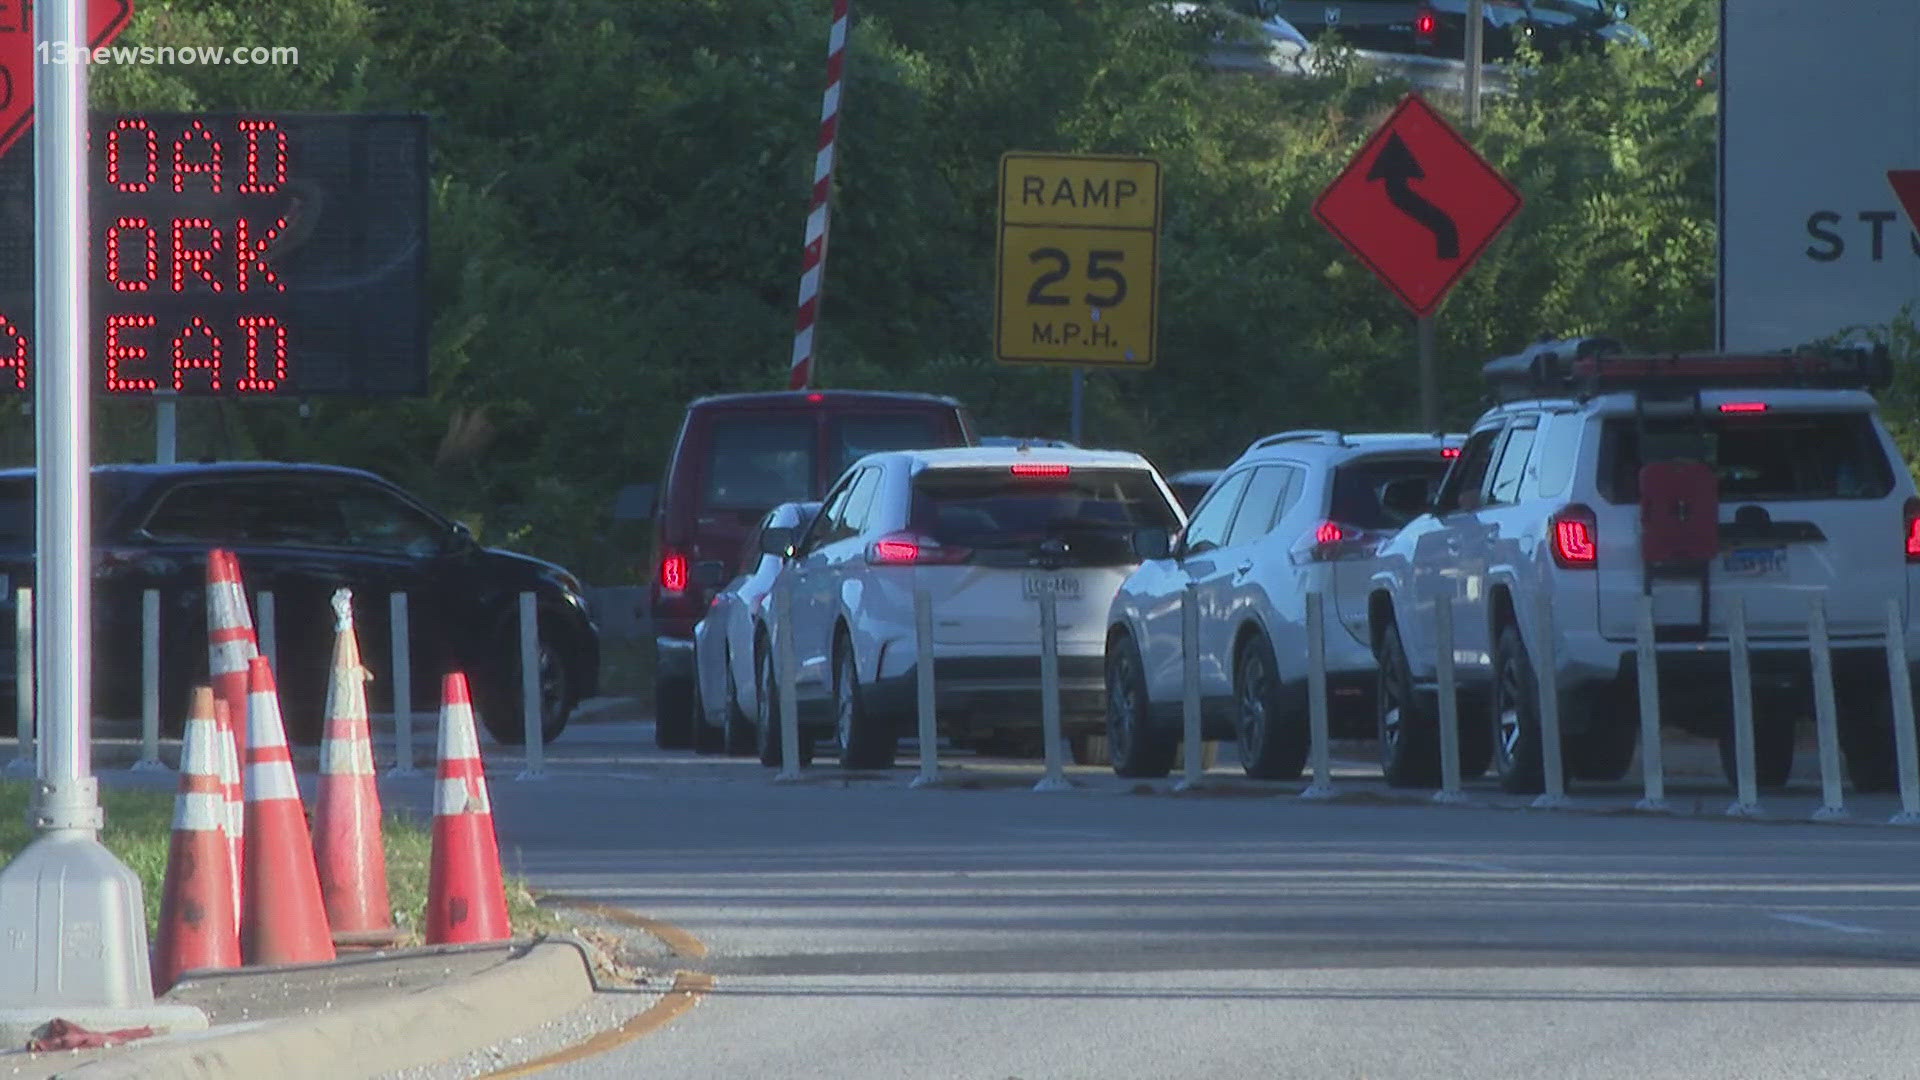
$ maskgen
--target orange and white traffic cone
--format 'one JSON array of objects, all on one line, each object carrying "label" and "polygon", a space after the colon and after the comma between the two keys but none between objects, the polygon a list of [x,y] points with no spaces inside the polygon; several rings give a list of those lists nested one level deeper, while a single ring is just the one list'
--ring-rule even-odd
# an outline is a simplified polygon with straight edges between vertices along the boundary
[{"label": "orange and white traffic cone", "polygon": [[220,775],[223,785],[227,835],[230,843],[233,872],[233,910],[237,917],[243,910],[242,880],[243,876],[245,808],[237,727],[227,703],[215,696],[212,702],[217,725],[220,756]]},{"label": "orange and white traffic cone", "polygon": [[206,590],[210,672],[214,693],[225,703],[232,718],[240,760],[245,763],[248,738],[249,662],[258,654],[257,641],[236,558],[231,551],[217,548],[209,552]]},{"label": "orange and white traffic cone", "polygon": [[247,964],[283,964],[332,961],[336,956],[324,910],[310,837],[285,735],[272,672],[266,658],[255,657],[249,665],[249,696],[243,891],[242,953]]},{"label": "orange and white traffic cone", "polygon": [[511,936],[496,838],[467,682],[462,672],[445,675],[439,738],[439,755],[425,934],[427,944],[467,943],[503,940]]},{"label": "orange and white traffic cone", "polygon": [[227,818],[225,786],[219,773],[223,758],[212,690],[205,686],[195,689],[183,737],[180,777],[152,965],[152,982],[157,993],[170,988],[188,970],[236,967],[241,962],[232,881],[236,872],[225,826]]},{"label": "orange and white traffic cone", "polygon": [[393,943],[398,938],[392,920],[381,828],[381,813],[365,696],[365,678],[352,619],[350,591],[342,587],[333,596],[336,636],[326,703],[326,720],[314,821],[314,847],[325,906],[335,947],[376,947]]}]

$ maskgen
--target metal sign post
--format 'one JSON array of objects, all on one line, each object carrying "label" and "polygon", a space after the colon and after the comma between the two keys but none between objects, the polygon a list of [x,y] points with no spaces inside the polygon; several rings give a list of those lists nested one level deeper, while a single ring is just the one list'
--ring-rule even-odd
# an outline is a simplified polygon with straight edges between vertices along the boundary
[{"label": "metal sign post", "polygon": [[[145,1025],[174,1030],[207,1025],[199,1009],[155,1005],[151,982],[141,881],[98,840],[103,821],[90,755],[90,571],[87,224],[86,120],[87,68],[82,64],[42,63],[35,67],[34,82],[39,121],[35,128],[36,308],[39,371],[34,383],[37,463],[36,528],[37,659],[40,713],[39,771],[31,817],[39,836],[0,870],[0,1040],[17,1047],[39,1026],[57,1017],[101,1031]],[[84,0],[43,0],[34,10],[35,56],[54,56],[87,39]]]}]

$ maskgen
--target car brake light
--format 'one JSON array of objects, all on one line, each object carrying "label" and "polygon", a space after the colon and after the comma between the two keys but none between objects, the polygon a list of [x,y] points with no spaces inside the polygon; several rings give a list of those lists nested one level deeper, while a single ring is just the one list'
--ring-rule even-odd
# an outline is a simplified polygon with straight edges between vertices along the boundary
[{"label": "car brake light", "polygon": [[1346,538],[1346,534],[1338,523],[1327,521],[1318,526],[1315,533],[1315,539],[1318,544],[1325,545],[1337,543]]},{"label": "car brake light", "polygon": [[910,533],[893,533],[878,539],[868,546],[867,560],[870,565],[951,565],[966,561],[971,555],[969,549],[942,545],[925,537]]},{"label": "car brake light", "polygon": [[666,593],[681,593],[686,590],[689,578],[688,560],[684,554],[677,552],[666,552],[661,559],[659,569],[659,582],[662,591]]},{"label": "car brake light", "polygon": [[1765,402],[1729,402],[1718,405],[1719,411],[1724,414],[1739,414],[1764,413],[1769,408]]},{"label": "car brake light", "polygon": [[1318,524],[1311,532],[1303,534],[1289,552],[1294,563],[1338,561],[1372,556],[1383,534],[1327,520]]},{"label": "car brake light", "polygon": [[1906,501],[1904,511],[1904,535],[1906,560],[1911,563],[1920,562],[1920,498],[1911,498]]},{"label": "car brake light", "polygon": [[1415,22],[1415,30],[1417,35],[1422,38],[1430,38],[1435,34],[1437,27],[1437,17],[1431,9],[1423,8],[1418,12]]},{"label": "car brake light", "polygon": [[817,392],[806,394],[806,401],[810,403],[821,403],[824,399],[824,395]]},{"label": "car brake light", "polygon": [[1071,475],[1071,467],[1064,464],[1034,463],[1015,463],[1010,467],[1012,475],[1021,476],[1055,477]]},{"label": "car brake light", "polygon": [[1461,448],[1457,447],[1443,447],[1440,452],[1443,459],[1451,460],[1459,457],[1461,453]]},{"label": "car brake light", "polygon": [[1551,544],[1553,557],[1559,567],[1569,569],[1591,569],[1597,565],[1597,524],[1593,511],[1584,505],[1574,504],[1563,508],[1550,519]]}]

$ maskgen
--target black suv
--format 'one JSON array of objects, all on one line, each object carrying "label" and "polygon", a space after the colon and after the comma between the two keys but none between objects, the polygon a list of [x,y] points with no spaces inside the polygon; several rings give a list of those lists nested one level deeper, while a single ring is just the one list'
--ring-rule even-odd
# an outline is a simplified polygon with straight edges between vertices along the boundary
[{"label": "black suv", "polygon": [[[549,741],[561,732],[575,703],[597,690],[600,640],[575,578],[561,567],[519,554],[480,546],[465,526],[435,512],[396,486],[368,472],[324,465],[237,462],[166,465],[104,465],[93,468],[93,662],[96,715],[137,717],[141,701],[142,592],[160,591],[161,707],[164,726],[179,730],[191,686],[208,680],[205,580],[208,551],[217,547],[235,551],[249,595],[271,590],[276,600],[277,675],[289,738],[310,744],[320,739],[333,632],[331,596],[341,585],[352,588],[361,659],[376,676],[368,685],[370,709],[391,710],[389,593],[407,592],[414,710],[437,710],[441,674],[458,668],[468,673],[481,721],[501,743],[525,741],[519,682],[518,593],[534,591],[540,620],[539,670],[543,736]],[[0,470],[0,581],[10,613],[16,588],[34,582],[35,506],[33,469]],[[0,634],[0,691],[12,698],[15,644],[11,632]],[[14,708],[0,708],[0,724],[13,725]]]}]

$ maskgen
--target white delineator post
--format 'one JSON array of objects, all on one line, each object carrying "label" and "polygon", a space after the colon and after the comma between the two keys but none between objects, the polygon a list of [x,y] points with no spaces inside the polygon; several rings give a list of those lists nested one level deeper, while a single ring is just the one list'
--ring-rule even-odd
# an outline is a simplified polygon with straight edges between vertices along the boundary
[{"label": "white delineator post", "polygon": [[1329,714],[1325,661],[1325,618],[1323,593],[1317,591],[1306,594],[1305,601],[1309,686],[1310,757],[1313,779],[1299,795],[1304,799],[1329,799],[1336,793],[1332,783],[1329,735]]},{"label": "white delineator post", "polygon": [[1755,727],[1750,656],[1743,597],[1736,593],[1727,599],[1729,634],[1737,797],[1726,811],[1728,816],[1760,817],[1755,774]]},{"label": "white delineator post", "polygon": [[789,389],[804,389],[813,385],[814,342],[827,255],[827,243],[830,220],[830,201],[848,25],[849,0],[833,0],[827,71],[817,146],[814,178],[804,236],[802,274],[800,284],[789,383]]},{"label": "white delineator post", "polygon": [[1438,803],[1461,803],[1466,801],[1462,788],[1459,739],[1458,705],[1453,654],[1452,598],[1443,594],[1435,600],[1435,649],[1438,703],[1437,714],[1441,762],[1441,787],[1431,799]]},{"label": "white delineator post", "polygon": [[1837,727],[1837,706],[1832,671],[1829,632],[1826,616],[1824,591],[1815,591],[1811,597],[1809,616],[1809,632],[1816,726],[1822,789],[1822,806],[1813,814],[1813,820],[1839,820],[1848,816],[1845,808]]},{"label": "white delineator post", "polygon": [[909,786],[915,788],[939,784],[939,776],[931,601],[926,589],[916,579],[914,591],[915,651],[915,672],[920,771]]},{"label": "white delineator post", "polygon": [[1535,651],[1535,663],[1544,790],[1531,804],[1534,808],[1555,808],[1567,805],[1564,762],[1560,723],[1556,657],[1553,638],[1552,597],[1549,591],[1542,589],[1537,606],[1538,641]]},{"label": "white delineator post", "polygon": [[142,755],[131,767],[137,771],[165,771],[166,767],[159,757],[160,665],[160,594],[158,590],[148,589],[142,592]]},{"label": "white delineator post", "polygon": [[1051,587],[1043,587],[1038,596],[1041,654],[1042,735],[1044,751],[1045,774],[1034,786],[1034,791],[1051,791],[1066,790],[1072,786],[1065,777],[1060,744],[1062,738],[1058,654],[1057,597]]},{"label": "white delineator post", "polygon": [[16,757],[6,768],[6,773],[33,775],[38,767],[35,734],[33,619],[33,591],[30,586],[15,589],[16,711],[16,730],[19,743]]},{"label": "white delineator post", "polygon": [[1653,812],[1663,812],[1669,809],[1665,799],[1663,750],[1659,706],[1659,685],[1652,596],[1644,593],[1639,602],[1636,629],[1636,676],[1641,730],[1640,739],[1643,779],[1643,797],[1636,805],[1636,809]]},{"label": "white delineator post", "polygon": [[[33,379],[37,477],[36,500],[37,683],[41,692],[37,782],[29,815],[37,835],[0,870],[0,1044],[18,1048],[40,1026],[57,1017],[98,1031],[150,1025],[163,1031],[206,1027],[206,1016],[197,1009],[154,1002],[141,880],[97,838],[104,821],[90,755],[91,694],[90,331],[88,253],[87,67],[77,63],[34,63],[35,336],[39,347]],[[88,40],[87,4],[81,0],[42,0],[33,11],[33,56],[61,55]]]},{"label": "white delineator post", "polygon": [[395,777],[411,777],[421,775],[414,763],[412,716],[410,635],[408,597],[405,592],[396,592],[389,596],[392,669],[391,676],[395,739],[395,760],[387,775]]},{"label": "white delineator post", "polygon": [[1181,640],[1184,779],[1176,786],[1176,791],[1195,790],[1204,786],[1205,761],[1199,686],[1198,637],[1198,605],[1193,583],[1189,582],[1181,595]]},{"label": "white delineator post", "polygon": [[1887,638],[1886,642],[1898,769],[1898,781],[1903,809],[1889,820],[1893,824],[1920,824],[1920,748],[1916,747],[1915,715],[1911,679],[1906,657],[1906,633],[1899,600],[1887,600]]},{"label": "white delineator post", "polygon": [[539,661],[539,636],[536,597],[532,591],[522,591],[518,598],[519,658],[525,748],[525,765],[517,780],[545,780],[543,723]]},{"label": "white delineator post", "polygon": [[791,620],[791,576],[782,575],[776,582],[774,590],[775,620],[773,639],[777,683],[783,769],[774,777],[777,782],[794,782],[802,779],[800,757],[800,729],[796,696],[796,669]]}]

